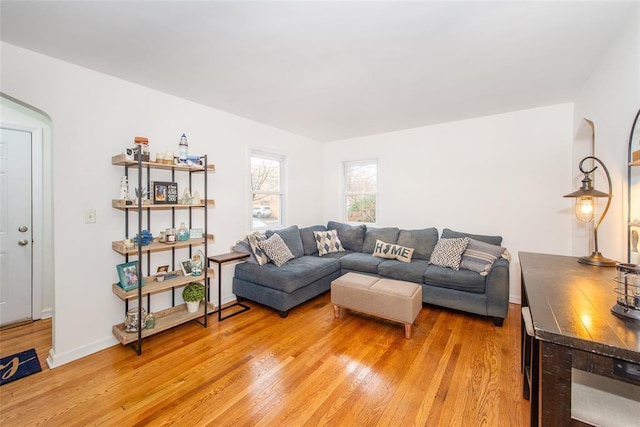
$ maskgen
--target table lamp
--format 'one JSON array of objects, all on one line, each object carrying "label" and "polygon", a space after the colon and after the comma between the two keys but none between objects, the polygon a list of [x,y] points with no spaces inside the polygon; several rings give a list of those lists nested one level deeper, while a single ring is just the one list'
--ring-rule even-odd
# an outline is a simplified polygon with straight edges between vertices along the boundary
[{"label": "table lamp", "polygon": [[[617,261],[604,257],[598,250],[598,228],[609,208],[612,196],[612,185],[610,176],[608,170],[601,160],[593,156],[587,156],[580,161],[579,168],[584,175],[580,189],[562,197],[566,197],[575,198],[575,213],[577,218],[583,222],[589,222],[593,221],[597,214],[597,198],[606,198],[607,202],[604,210],[594,225],[593,231],[594,235],[594,250],[592,254],[588,256],[581,257],[577,260],[580,263],[604,267],[611,267],[616,266]],[[590,176],[598,167],[597,165],[587,171],[583,168],[584,161],[591,159],[598,163],[603,169],[608,181],[608,194],[597,190],[593,186],[593,181]]]}]

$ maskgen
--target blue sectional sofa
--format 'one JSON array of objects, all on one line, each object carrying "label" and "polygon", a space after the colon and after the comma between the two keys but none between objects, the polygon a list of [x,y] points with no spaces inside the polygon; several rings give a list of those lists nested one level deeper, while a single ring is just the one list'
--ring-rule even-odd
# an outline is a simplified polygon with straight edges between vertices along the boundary
[{"label": "blue sectional sofa", "polygon": [[[422,286],[423,302],[491,317],[496,326],[501,326],[507,314],[509,294],[509,262],[507,258],[499,257],[481,273],[463,268],[456,269],[434,264],[431,258],[439,240],[437,229],[403,230],[392,227],[376,228],[330,221],[326,227],[322,225],[300,228],[293,226],[273,231],[267,231],[266,238],[278,233],[294,257],[279,267],[272,263],[260,265],[247,239],[239,242],[233,249],[251,253],[248,262],[236,265],[233,281],[233,292],[240,299],[247,299],[267,306],[279,311],[281,317],[286,317],[289,310],[329,290],[333,280],[348,272],[355,272],[417,283]],[[440,238],[443,243],[464,240],[499,248],[503,239],[499,236],[488,236],[465,233],[444,229]],[[327,253],[319,256],[317,238],[313,231],[324,232],[335,229],[343,251]],[[379,241],[413,250],[410,262],[379,257]]]}]

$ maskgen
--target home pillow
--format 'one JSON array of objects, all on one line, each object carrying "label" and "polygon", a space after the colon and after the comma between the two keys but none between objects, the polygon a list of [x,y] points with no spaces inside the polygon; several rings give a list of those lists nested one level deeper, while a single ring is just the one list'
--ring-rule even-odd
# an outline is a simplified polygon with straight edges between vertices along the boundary
[{"label": "home pillow", "polygon": [[461,261],[461,258],[469,243],[470,238],[461,238],[441,239],[437,242],[430,259],[430,264],[451,268],[455,270],[459,270]]},{"label": "home pillow", "polygon": [[487,275],[495,260],[505,252],[505,248],[480,241],[471,238],[466,249],[462,255],[460,267],[466,269],[476,272],[483,276]]},{"label": "home pillow", "polygon": [[375,244],[373,253],[371,254],[375,257],[379,257],[389,259],[396,259],[405,263],[409,263],[413,254],[414,250],[413,248],[408,248],[398,245],[394,244],[386,243],[378,239]]},{"label": "home pillow", "polygon": [[266,254],[273,263],[278,267],[280,267],[290,260],[294,258],[294,256],[280,235],[274,233],[272,236],[265,240],[258,241],[258,245]]},{"label": "home pillow", "polygon": [[337,230],[329,230],[325,231],[313,231],[318,249],[319,256],[325,255],[329,253],[346,251],[345,250],[339,238],[338,237]]},{"label": "home pillow", "polygon": [[267,239],[266,235],[260,234],[254,234],[252,235],[248,235],[247,238],[252,251],[259,265],[264,265],[269,263],[269,258],[259,246],[257,242],[263,241]]}]

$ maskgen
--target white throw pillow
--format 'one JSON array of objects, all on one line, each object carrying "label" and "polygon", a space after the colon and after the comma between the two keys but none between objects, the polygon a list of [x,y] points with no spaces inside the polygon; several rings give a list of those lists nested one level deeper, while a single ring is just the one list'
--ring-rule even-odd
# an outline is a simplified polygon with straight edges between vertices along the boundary
[{"label": "white throw pillow", "polygon": [[274,234],[266,240],[258,241],[258,246],[264,251],[271,261],[278,267],[280,267],[290,260],[294,258],[294,256],[282,238],[278,234]]},{"label": "white throw pillow", "polygon": [[441,239],[437,242],[430,259],[430,264],[451,268],[455,270],[459,270],[461,261],[461,258],[469,243],[470,238],[461,238]]},{"label": "white throw pillow", "polygon": [[346,251],[345,250],[339,238],[338,237],[337,230],[329,230],[325,231],[314,231],[314,237],[316,241],[318,250],[320,256],[330,253]]},{"label": "white throw pillow", "polygon": [[372,256],[379,257],[389,259],[396,259],[403,262],[408,263],[410,262],[414,251],[414,249],[405,247],[395,244],[386,243],[376,238],[376,242]]}]

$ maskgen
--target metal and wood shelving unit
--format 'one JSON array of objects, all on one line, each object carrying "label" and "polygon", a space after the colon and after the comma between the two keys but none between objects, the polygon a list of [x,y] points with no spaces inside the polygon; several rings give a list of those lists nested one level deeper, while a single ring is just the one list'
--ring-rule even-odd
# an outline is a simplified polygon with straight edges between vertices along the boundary
[{"label": "metal and wood shelving unit", "polygon": [[627,248],[627,262],[632,263],[640,263],[638,260],[638,251],[640,248],[634,247],[634,240],[632,237],[632,232],[640,233],[640,201],[638,200],[640,183],[640,110],[638,110],[632,126],[629,139],[628,156],[627,184],[628,198],[627,203],[628,207]]},{"label": "metal and wood shelving unit", "polygon": [[[214,271],[207,267],[208,244],[213,242],[214,236],[208,233],[208,209],[216,206],[214,200],[208,199],[208,173],[215,172],[215,166],[208,164],[207,155],[201,156],[202,166],[172,165],[142,161],[138,155],[138,160],[128,159],[123,153],[112,157],[112,165],[124,167],[125,175],[129,178],[129,170],[137,172],[137,185],[139,192],[143,186],[143,172],[146,172],[146,189],[151,187],[151,169],[171,170],[171,180],[175,182],[175,172],[188,172],[188,186],[192,189],[192,174],[203,174],[204,196],[201,203],[189,205],[179,204],[148,204],[140,200],[135,204],[129,204],[123,200],[112,200],[112,207],[125,212],[125,237],[131,238],[135,235],[141,236],[146,213],[147,228],[151,223],[151,212],[159,210],[171,210],[171,223],[166,227],[176,228],[176,211],[188,211],[189,228],[192,228],[192,210],[197,209],[203,210],[203,236],[169,244],[161,242],[156,238],[149,245],[126,248],[121,240],[112,242],[112,249],[125,257],[125,262],[129,261],[129,256],[135,256],[138,261],[139,272],[143,272],[146,266],[147,273],[144,278],[144,285],[132,290],[126,291],[116,283],[112,285],[113,293],[125,303],[125,316],[129,308],[129,301],[137,301],[137,307],[144,307],[145,303],[147,312],[151,312],[151,295],[167,292],[171,292],[172,307],[162,310],[154,311],[155,325],[153,329],[145,329],[142,323],[142,316],[138,316],[138,332],[126,332],[124,323],[114,324],[112,331],[115,337],[124,345],[131,345],[139,356],[142,351],[142,340],[147,337],[174,327],[189,321],[202,318],[201,324],[206,328],[208,315],[216,310],[214,305],[209,302],[210,291],[208,278],[213,277]],[[205,286],[205,301],[196,313],[189,313],[186,308],[186,304],[175,304],[175,292],[192,281],[202,282]],[[180,268],[176,268],[176,250],[188,249],[190,259],[194,248],[203,247],[204,265],[203,274],[199,276],[184,276]],[[172,269],[169,273],[177,277],[158,282],[150,270],[152,253],[172,251]],[[137,227],[135,231],[130,229],[129,212],[136,213]]]}]

